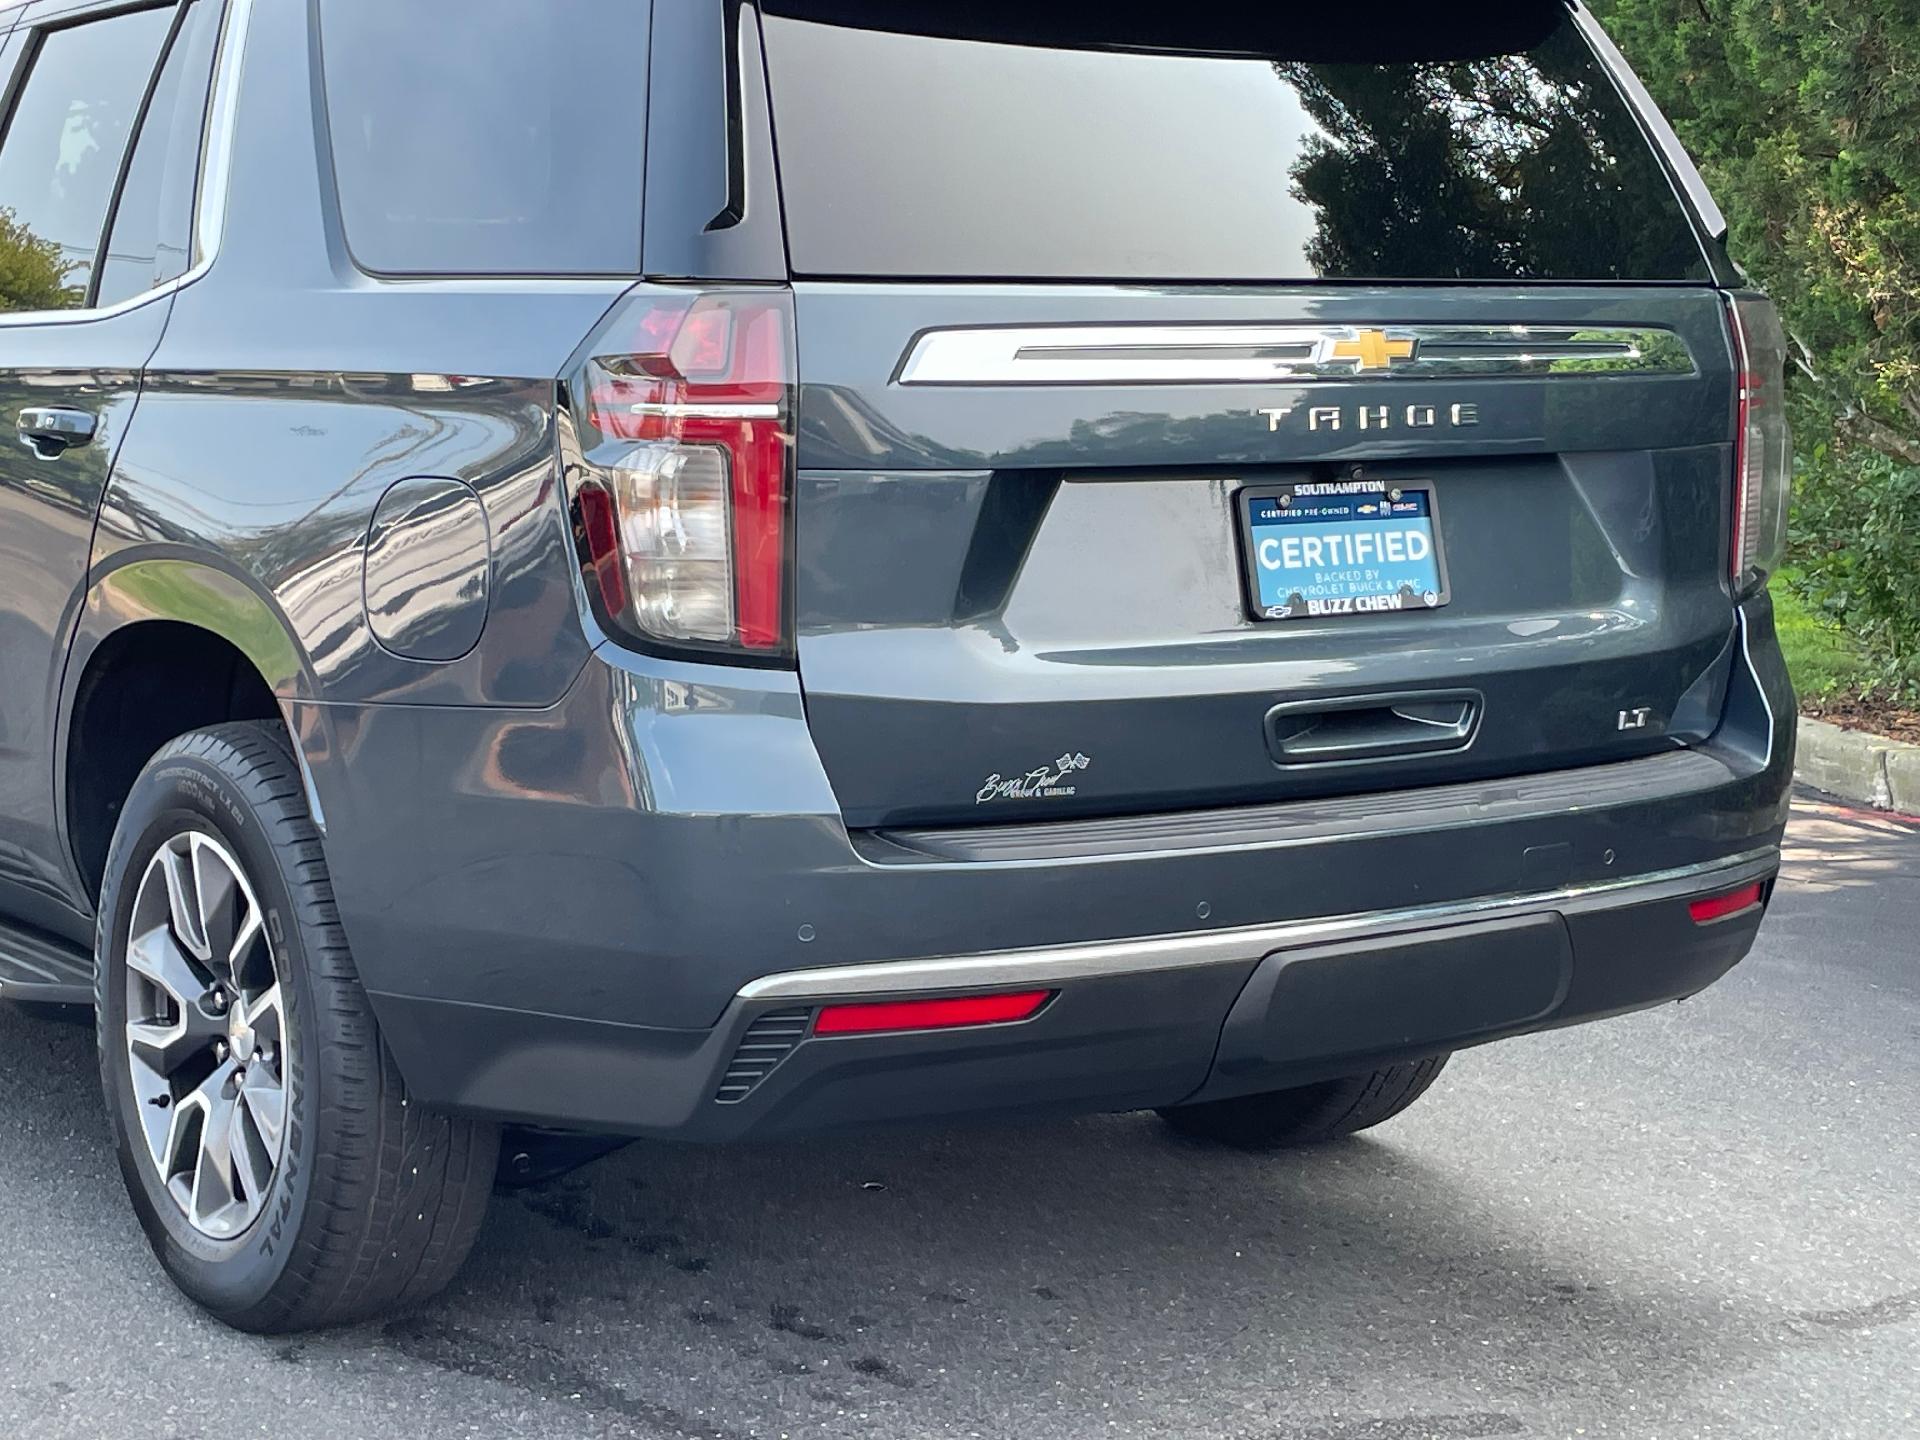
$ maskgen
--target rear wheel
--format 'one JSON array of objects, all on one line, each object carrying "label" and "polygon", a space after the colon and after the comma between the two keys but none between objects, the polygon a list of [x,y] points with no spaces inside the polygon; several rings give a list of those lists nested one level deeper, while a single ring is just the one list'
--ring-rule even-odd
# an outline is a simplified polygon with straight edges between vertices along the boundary
[{"label": "rear wheel", "polygon": [[1305,1146],[1336,1140],[1382,1123],[1404,1111],[1434,1083],[1450,1057],[1445,1054],[1353,1076],[1290,1089],[1159,1110],[1159,1114],[1171,1127],[1185,1135],[1249,1149],[1272,1149]]},{"label": "rear wheel", "polygon": [[96,1006],[102,1078],[123,1174],[137,1214],[162,1264],[186,1293],[229,1324],[261,1332],[344,1323],[426,1298],[450,1280],[476,1237],[493,1177],[498,1141],[495,1128],[415,1106],[375,1026],[339,924],[324,859],[283,730],[253,722],[195,732],[164,746],[137,778],[120,817],[103,880],[97,935]]}]

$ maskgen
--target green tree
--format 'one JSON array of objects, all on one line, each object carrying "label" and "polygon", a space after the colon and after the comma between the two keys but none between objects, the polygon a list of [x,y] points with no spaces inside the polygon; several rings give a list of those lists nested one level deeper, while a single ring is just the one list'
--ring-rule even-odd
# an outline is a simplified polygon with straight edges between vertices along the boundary
[{"label": "green tree", "polygon": [[57,243],[39,238],[8,209],[0,209],[0,310],[36,310],[69,308],[81,302],[81,287],[68,283],[67,276],[70,266]]},{"label": "green tree", "polygon": [[1865,638],[1885,680],[1910,692],[1920,688],[1920,198],[1920,7],[1911,0],[1590,0],[1688,145],[1728,216],[1733,256],[1776,298],[1806,360],[1791,389],[1801,462],[1795,518],[1796,557],[1807,596]]}]

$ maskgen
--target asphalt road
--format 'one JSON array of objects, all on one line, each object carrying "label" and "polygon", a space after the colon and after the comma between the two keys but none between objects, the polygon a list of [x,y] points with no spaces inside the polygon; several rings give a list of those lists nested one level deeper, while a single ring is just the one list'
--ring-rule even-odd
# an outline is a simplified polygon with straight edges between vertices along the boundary
[{"label": "asphalt road", "polygon": [[205,1320],[170,1291],[136,1230],[105,1142],[85,1030],[0,1009],[0,1436],[162,1440],[423,1440],[440,1437],[1256,1437],[1260,1440],[1425,1440],[1429,1437],[1920,1437],[1920,827],[1806,802],[1796,818],[1786,883],[1756,954],[1727,981],[1687,1005],[1461,1055],[1428,1098],[1371,1138],[1316,1153],[1259,1159],[1194,1148],[1142,1116],[1040,1121],[1009,1129],[899,1133],[744,1151],[637,1146],[542,1191],[500,1199],[461,1282],[429,1310],[380,1326],[289,1341],[236,1336]]}]

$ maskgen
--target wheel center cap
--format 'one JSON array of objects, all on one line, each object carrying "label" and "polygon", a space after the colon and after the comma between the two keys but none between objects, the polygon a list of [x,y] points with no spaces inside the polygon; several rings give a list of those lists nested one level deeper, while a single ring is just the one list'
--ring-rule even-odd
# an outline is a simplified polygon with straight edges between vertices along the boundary
[{"label": "wheel center cap", "polygon": [[252,1058],[257,1042],[255,1033],[236,1009],[228,1020],[228,1037],[232,1055],[238,1063],[245,1064]]}]

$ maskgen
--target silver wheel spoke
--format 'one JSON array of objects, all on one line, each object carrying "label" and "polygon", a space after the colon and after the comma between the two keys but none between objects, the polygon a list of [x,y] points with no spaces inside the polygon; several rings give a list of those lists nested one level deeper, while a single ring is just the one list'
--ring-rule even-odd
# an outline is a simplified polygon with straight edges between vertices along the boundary
[{"label": "silver wheel spoke", "polygon": [[199,903],[193,887],[192,867],[188,855],[181,854],[170,844],[162,848],[157,858],[163,868],[169,905],[169,912],[175,935],[192,954],[203,961],[210,959],[210,951],[201,921]]},{"label": "silver wheel spoke", "polygon": [[250,1076],[248,1084],[241,1090],[243,1103],[256,1132],[270,1154],[278,1153],[285,1122],[285,1092],[277,1081],[258,1080]]},{"label": "silver wheel spoke", "polygon": [[173,936],[163,927],[132,938],[127,949],[127,967],[160,989],[178,1005],[184,1007],[196,1003],[207,990],[207,981],[195,968]]},{"label": "silver wheel spoke", "polygon": [[240,1100],[232,1110],[229,1144],[234,1173],[240,1184],[239,1197],[251,1211],[264,1199],[272,1178],[277,1147],[268,1145],[259,1133],[248,1096],[254,1087],[253,1077],[249,1075],[247,1084],[240,1091]]},{"label": "silver wheel spoke", "polygon": [[207,1119],[207,1107],[202,1097],[195,1092],[172,1106],[159,1157],[163,1177],[171,1183],[183,1174],[190,1185],[193,1173],[198,1131]]},{"label": "silver wheel spoke", "polygon": [[222,1095],[216,1100],[210,1100],[208,1114],[201,1129],[190,1198],[190,1215],[205,1228],[215,1229],[222,1215],[240,1199],[234,1164],[232,1137],[235,1105],[231,1098]]},{"label": "silver wheel spoke", "polygon": [[271,1029],[278,1040],[281,1027],[282,1004],[280,986],[275,982],[260,992],[246,1005],[244,1013],[247,1024],[256,1030]]},{"label": "silver wheel spoke", "polygon": [[130,1055],[161,1079],[169,1076],[191,1057],[205,1050],[210,1040],[210,1033],[197,1033],[194,1027],[182,1024],[163,1025],[158,1023],[129,1021],[127,1028]]},{"label": "silver wheel spoke", "polygon": [[239,937],[244,927],[243,909],[251,910],[240,890],[239,878],[229,866],[223,850],[198,833],[190,838],[190,856],[199,932],[206,946],[208,958],[223,979],[237,979],[234,969]]},{"label": "silver wheel spoke", "polygon": [[208,1015],[200,1005],[209,983],[199,974],[166,926],[159,927],[132,939],[126,955],[129,970],[152,986],[157,995],[142,997],[129,993],[127,1035],[131,1055],[161,1077],[169,1075],[193,1054],[205,1048],[225,1028],[217,1018]]},{"label": "silver wheel spoke", "polygon": [[264,934],[259,908],[249,901],[237,927],[234,937],[227,948],[226,957],[228,972],[237,985],[246,983],[254,968],[252,952],[257,942],[263,942]]}]

